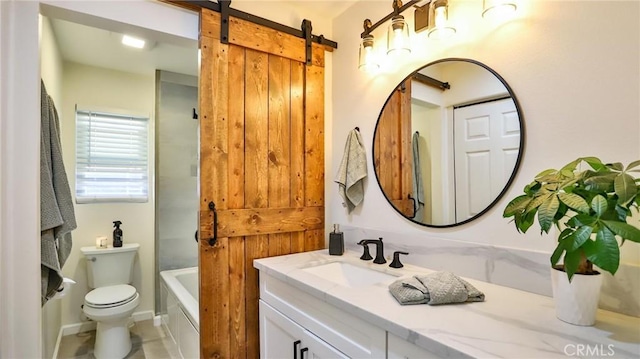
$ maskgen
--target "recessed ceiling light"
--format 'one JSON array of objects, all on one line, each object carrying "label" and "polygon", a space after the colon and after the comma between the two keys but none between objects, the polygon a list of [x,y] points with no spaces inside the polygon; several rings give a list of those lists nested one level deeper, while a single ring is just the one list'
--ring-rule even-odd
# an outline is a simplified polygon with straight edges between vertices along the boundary
[{"label": "recessed ceiling light", "polygon": [[144,48],[145,44],[145,40],[137,38],[127,35],[123,35],[122,40],[122,44],[132,47],[141,49]]}]

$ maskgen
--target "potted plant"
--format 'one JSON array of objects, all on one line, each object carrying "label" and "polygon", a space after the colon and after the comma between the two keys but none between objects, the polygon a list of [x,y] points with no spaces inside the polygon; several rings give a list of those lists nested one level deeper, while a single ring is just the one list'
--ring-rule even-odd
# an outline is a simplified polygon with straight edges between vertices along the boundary
[{"label": "potted plant", "polygon": [[[537,221],[542,232],[548,233],[554,225],[560,233],[557,246],[551,256],[553,290],[557,317],[562,320],[576,325],[594,325],[602,278],[595,266],[614,275],[619,266],[620,254],[619,246],[627,240],[640,243],[640,229],[635,225],[628,223],[632,215],[632,208],[638,209],[640,202],[639,180],[631,174],[640,171],[640,161],[631,162],[626,168],[620,163],[606,164],[596,157],[583,157],[570,162],[559,170],[551,169],[539,173],[534,180],[524,188],[524,194],[513,199],[506,207],[503,214],[505,218],[512,218],[518,231],[524,233]],[[558,264],[562,257],[564,264]]]}]

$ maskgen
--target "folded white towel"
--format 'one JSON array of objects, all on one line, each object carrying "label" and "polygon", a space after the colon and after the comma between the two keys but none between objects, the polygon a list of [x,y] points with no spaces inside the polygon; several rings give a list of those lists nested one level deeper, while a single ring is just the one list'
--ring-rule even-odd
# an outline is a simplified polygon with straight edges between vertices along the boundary
[{"label": "folded white towel", "polygon": [[339,192],[343,199],[349,213],[364,200],[364,179],[367,175],[366,152],[364,147],[362,138],[359,131],[354,129],[348,135],[342,160],[336,176],[335,181],[339,186]]}]

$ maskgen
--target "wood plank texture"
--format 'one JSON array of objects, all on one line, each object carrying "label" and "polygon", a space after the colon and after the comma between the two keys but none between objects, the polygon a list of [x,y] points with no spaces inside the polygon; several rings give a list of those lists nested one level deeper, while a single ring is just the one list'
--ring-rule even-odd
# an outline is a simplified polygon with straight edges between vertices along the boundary
[{"label": "wood plank texture", "polygon": [[[308,230],[315,230],[323,228],[324,218],[324,207],[302,207],[298,208],[286,207],[281,208],[254,208],[222,210],[218,211],[218,237],[231,237],[293,232]],[[207,220],[210,215],[206,212],[201,212],[201,221]]]},{"label": "wood plank texture", "polygon": [[306,66],[305,89],[305,152],[305,198],[306,206],[324,206],[324,68],[316,66]]},{"label": "wood plank texture", "polygon": [[228,107],[229,113],[229,139],[228,168],[229,197],[228,207],[235,209],[244,207],[245,175],[245,158],[244,154],[245,142],[245,49],[239,46],[229,45],[229,55],[228,82],[230,107]]},{"label": "wood plank texture", "polygon": [[305,190],[305,128],[304,103],[304,92],[305,68],[303,64],[291,61],[291,68],[290,100],[291,132],[291,199],[290,207],[303,207],[305,204],[304,190]]},{"label": "wood plank texture", "polygon": [[407,198],[412,191],[412,174],[411,119],[410,115],[411,107],[411,82],[408,80],[404,90],[397,89],[390,97],[384,107],[379,118],[374,139],[374,165],[379,182],[384,194],[397,210],[411,218],[414,214],[413,202]]},{"label": "wood plank texture", "polygon": [[[228,73],[229,109],[228,134],[229,142],[228,165],[228,182],[229,186],[228,207],[232,209],[239,209],[244,207],[244,183],[245,179],[244,160],[244,76],[245,51],[242,47],[230,45],[228,58],[229,62]],[[230,359],[247,359],[246,328],[246,288],[245,237],[239,237],[229,238],[229,279],[230,283],[229,300],[230,316],[229,321],[230,349]]]},{"label": "wood plank texture", "polygon": [[[412,171],[413,167],[412,142],[411,109],[411,88],[412,81],[408,79],[405,83],[405,90],[400,92],[399,127],[400,162],[401,178],[401,197],[407,198],[408,194],[412,193],[413,187],[413,175]],[[412,218],[414,209],[412,207],[408,216]],[[401,212],[406,214],[408,212]]]},{"label": "wood plank texture", "polygon": [[[314,66],[306,66],[300,56],[304,56],[304,41],[239,19],[230,19],[230,44],[222,45],[219,41],[220,14],[205,9],[201,11],[200,140],[200,182],[199,245],[200,285],[200,322],[201,358],[259,359],[259,272],[252,266],[255,259],[324,248],[324,53],[321,46],[314,45]],[[212,236],[213,216],[208,207],[210,200],[216,203],[218,222],[218,243],[211,247],[207,240]]]},{"label": "wood plank texture", "polygon": [[259,271],[253,267],[253,260],[256,259],[268,257],[269,247],[268,235],[259,235],[246,238],[246,259],[245,263],[246,267],[246,312],[247,358],[259,358],[259,350],[260,346],[259,337],[259,326],[258,322],[259,312],[258,308],[259,292]]},{"label": "wood plank texture", "polygon": [[[225,209],[228,188],[227,175],[227,111],[228,89],[225,81],[221,80],[227,78],[227,60],[228,47],[213,39],[201,37],[202,56],[201,61],[204,71],[201,71],[200,82],[200,109],[202,119],[200,133],[200,167],[201,171],[200,186],[200,219],[199,228],[200,238],[209,238],[212,234],[212,216],[207,205],[213,200],[220,209]],[[215,357],[229,357],[230,350],[229,327],[229,258],[227,238],[219,238],[216,246],[212,247],[205,241],[199,241],[199,266],[204,273],[216,274],[201,276],[200,287],[201,299],[199,304],[201,317],[217,318],[215,320],[206,320],[200,323],[201,349],[201,356],[206,358]]]},{"label": "wood plank texture", "polygon": [[264,135],[268,133],[268,55],[257,51],[246,50],[245,97],[245,178],[245,204],[247,208],[264,208],[268,206],[268,136]]},{"label": "wood plank texture", "polygon": [[[234,17],[230,17],[229,22],[229,43],[241,46],[247,48],[275,55],[303,63],[306,62],[305,53],[305,43],[304,39],[288,34],[276,31],[267,27]],[[220,39],[220,14],[204,8],[202,12],[207,15],[201,17],[201,32],[202,36],[208,36],[216,39]],[[312,43],[312,65],[323,67],[325,62],[325,50],[330,51],[334,49],[316,43]]]}]

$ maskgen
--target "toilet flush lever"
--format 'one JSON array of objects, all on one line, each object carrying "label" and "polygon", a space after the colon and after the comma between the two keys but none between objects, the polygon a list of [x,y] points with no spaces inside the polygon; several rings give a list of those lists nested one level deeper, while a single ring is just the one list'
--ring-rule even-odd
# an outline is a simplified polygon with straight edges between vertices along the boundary
[{"label": "toilet flush lever", "polygon": [[90,257],[92,258],[88,258],[87,260],[93,262],[94,262],[96,261],[96,257]]}]

